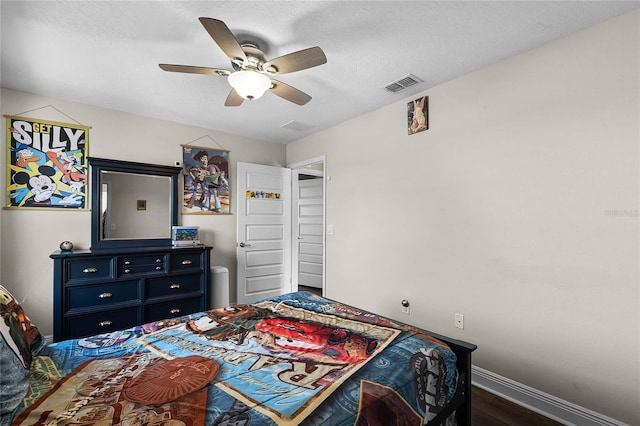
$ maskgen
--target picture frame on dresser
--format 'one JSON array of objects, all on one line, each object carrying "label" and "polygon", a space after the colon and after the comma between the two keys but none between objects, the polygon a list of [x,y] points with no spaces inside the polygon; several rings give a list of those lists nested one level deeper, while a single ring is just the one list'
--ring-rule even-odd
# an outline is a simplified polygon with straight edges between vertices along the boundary
[{"label": "picture frame on dresser", "polygon": [[192,246],[200,244],[199,235],[199,226],[173,226],[171,236],[172,234],[172,246]]}]

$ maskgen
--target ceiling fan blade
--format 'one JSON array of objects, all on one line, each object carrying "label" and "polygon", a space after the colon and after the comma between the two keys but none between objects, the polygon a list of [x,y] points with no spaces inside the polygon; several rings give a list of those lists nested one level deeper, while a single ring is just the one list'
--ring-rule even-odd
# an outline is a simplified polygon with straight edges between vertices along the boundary
[{"label": "ceiling fan blade", "polygon": [[166,71],[173,72],[191,73],[198,74],[215,75],[222,76],[227,76],[231,73],[226,70],[214,68],[194,66],[181,65],[169,64],[159,64],[160,68]]},{"label": "ceiling fan blade", "polygon": [[224,105],[227,106],[239,106],[243,103],[244,99],[238,94],[236,90],[232,88],[232,89],[227,98]]},{"label": "ceiling fan blade", "polygon": [[310,101],[312,97],[305,93],[293,87],[279,81],[272,79],[272,86],[270,89],[271,92],[284,99],[299,105],[303,105]]},{"label": "ceiling fan blade", "polygon": [[263,65],[263,69],[272,74],[284,74],[302,70],[321,65],[327,62],[327,58],[321,48],[316,46],[311,48],[305,49],[275,58],[267,62]]},{"label": "ceiling fan blade", "polygon": [[244,62],[247,58],[240,44],[224,22],[211,18],[201,17],[199,20],[209,34],[222,50],[232,61],[237,58]]}]

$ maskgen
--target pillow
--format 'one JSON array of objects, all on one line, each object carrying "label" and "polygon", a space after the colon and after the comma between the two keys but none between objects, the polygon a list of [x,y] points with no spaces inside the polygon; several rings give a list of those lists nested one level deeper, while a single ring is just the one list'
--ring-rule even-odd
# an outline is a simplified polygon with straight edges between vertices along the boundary
[{"label": "pillow", "polygon": [[21,403],[28,390],[30,369],[32,358],[40,352],[46,343],[36,326],[31,324],[23,309],[7,289],[0,285],[0,395],[0,414],[10,413]]}]

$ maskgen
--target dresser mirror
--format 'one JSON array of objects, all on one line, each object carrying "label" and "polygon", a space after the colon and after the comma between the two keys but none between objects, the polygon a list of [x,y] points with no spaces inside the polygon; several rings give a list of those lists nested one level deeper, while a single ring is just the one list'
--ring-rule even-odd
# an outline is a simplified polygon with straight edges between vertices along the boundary
[{"label": "dresser mirror", "polygon": [[177,167],[89,157],[88,161],[91,168],[91,212],[92,218],[91,249],[126,247],[146,247],[171,245],[171,227],[178,224],[178,181],[181,168]]}]

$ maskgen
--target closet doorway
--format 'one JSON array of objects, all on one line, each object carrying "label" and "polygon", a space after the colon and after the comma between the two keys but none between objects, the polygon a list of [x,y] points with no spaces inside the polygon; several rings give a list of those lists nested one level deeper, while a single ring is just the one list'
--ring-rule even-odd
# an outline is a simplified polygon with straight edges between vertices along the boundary
[{"label": "closet doorway", "polygon": [[325,160],[324,156],[297,163],[289,166],[292,170],[292,290],[309,291],[321,295],[325,294],[325,202],[326,197]]}]

